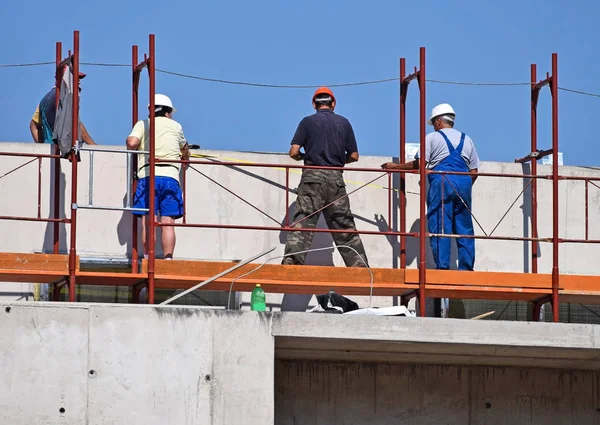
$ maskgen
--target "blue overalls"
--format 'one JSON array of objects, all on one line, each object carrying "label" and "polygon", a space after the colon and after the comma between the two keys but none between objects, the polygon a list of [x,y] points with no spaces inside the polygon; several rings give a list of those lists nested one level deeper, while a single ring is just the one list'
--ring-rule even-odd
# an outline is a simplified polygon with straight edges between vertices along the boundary
[{"label": "blue overalls", "polygon": [[[473,222],[470,212],[471,206],[472,177],[465,175],[455,175],[429,174],[429,188],[427,200],[428,211],[427,213],[429,233],[470,235],[474,235]],[[432,169],[438,171],[469,172],[468,166],[461,155],[464,144],[465,135],[463,132],[459,145],[455,148],[443,132],[437,131],[444,138],[450,154]],[[437,269],[449,269],[451,246],[451,238],[445,237],[430,237],[430,242]],[[473,270],[475,258],[475,249],[474,238],[457,238],[458,270]],[[442,189],[443,191],[443,210],[444,216],[442,225]]]}]

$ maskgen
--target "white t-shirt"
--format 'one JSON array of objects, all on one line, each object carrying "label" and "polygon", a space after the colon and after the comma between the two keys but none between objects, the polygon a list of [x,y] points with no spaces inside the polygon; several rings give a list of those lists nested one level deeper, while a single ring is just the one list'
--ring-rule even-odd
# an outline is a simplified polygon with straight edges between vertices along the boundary
[{"label": "white t-shirt", "polygon": [[[187,143],[181,125],[172,119],[164,117],[155,117],[155,157],[161,159],[167,160],[172,159],[176,160],[181,159],[181,150]],[[138,138],[141,142],[137,150],[145,151],[149,150],[149,119],[145,119],[137,122],[129,135]],[[171,177],[179,181],[180,163],[159,163],[155,168],[155,176],[162,176]],[[138,157],[138,178],[148,177],[149,173],[149,167],[145,165],[148,160],[148,154],[140,154]]]},{"label": "white t-shirt", "polygon": [[[435,168],[438,164],[450,154],[445,139],[437,132],[432,132],[426,135],[426,157],[425,159],[428,164],[427,168],[431,169]],[[479,168],[480,162],[473,142],[469,136],[465,134],[465,138],[461,155],[470,170]],[[455,148],[459,145],[461,137],[461,132],[452,128],[445,128],[441,130]],[[414,157],[417,161],[419,157],[419,151]]]}]

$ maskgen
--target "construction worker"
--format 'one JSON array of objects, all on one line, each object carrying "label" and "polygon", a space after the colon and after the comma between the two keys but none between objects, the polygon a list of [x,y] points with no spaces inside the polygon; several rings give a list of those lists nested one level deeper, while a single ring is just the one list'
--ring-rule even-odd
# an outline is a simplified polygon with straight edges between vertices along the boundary
[{"label": "construction worker", "polygon": [[[359,154],[352,126],[345,117],[335,114],[336,99],[329,87],[321,87],[313,94],[312,103],[316,113],[301,120],[293,137],[288,155],[293,159],[299,161],[303,160],[306,166],[344,167],[346,164],[358,161]],[[350,205],[344,183],[342,170],[303,169],[299,186],[295,212],[291,224],[295,228],[315,228],[322,209],[327,224],[330,229],[356,230],[354,219],[350,210]],[[360,236],[355,233],[345,233],[337,232],[331,235],[347,267],[364,267],[369,263]],[[285,256],[281,264],[293,265],[304,265],[308,253],[289,254],[310,249],[314,232],[292,232],[288,234],[285,249]],[[347,245],[355,250],[340,248]],[[304,154],[300,151],[304,147]]]},{"label": "construction worker", "polygon": [[[476,179],[479,166],[479,159],[473,142],[469,137],[454,128],[455,112],[451,105],[444,103],[433,108],[428,124],[433,126],[435,131],[426,135],[426,163],[429,170],[472,173],[469,175],[452,175],[428,174],[429,188],[427,199],[427,216],[429,233],[442,234],[474,235],[473,223],[471,214],[472,186]],[[430,240],[433,256],[437,269],[450,269],[451,238],[431,236]],[[473,238],[456,238],[458,253],[458,269],[473,271],[475,258],[475,246]],[[387,163],[381,165],[385,169],[410,170],[419,170],[419,153],[414,161],[403,164]]]},{"label": "construction worker", "polygon": [[[53,143],[52,138],[56,116],[56,86],[54,86],[42,99],[38,104],[30,122],[30,132],[35,143]],[[79,130],[81,138],[87,145],[93,145],[97,144],[93,140],[82,122],[81,121]],[[86,77],[86,74],[79,72],[79,82]],[[70,68],[66,65],[65,71]],[[81,86],[79,90],[81,93]]]},{"label": "construction worker", "polygon": [[[171,100],[168,96],[161,94],[155,94],[155,159],[171,160],[189,159],[190,153],[181,125],[172,118],[175,111]],[[179,183],[180,163],[157,163],[155,169],[155,221],[160,214],[160,224],[173,224],[175,220],[183,216],[183,200],[182,193]],[[149,208],[149,165],[146,153],[138,155],[137,187],[134,197],[134,208]],[[137,121],[126,141],[127,149],[134,150],[148,151],[150,139],[149,132],[149,119]],[[174,226],[166,226],[162,229],[162,248],[165,259],[172,259],[176,240]],[[142,223],[142,237],[146,259],[148,251],[148,241],[147,230],[149,218],[149,213],[142,211],[134,211],[133,214],[146,216]]]}]

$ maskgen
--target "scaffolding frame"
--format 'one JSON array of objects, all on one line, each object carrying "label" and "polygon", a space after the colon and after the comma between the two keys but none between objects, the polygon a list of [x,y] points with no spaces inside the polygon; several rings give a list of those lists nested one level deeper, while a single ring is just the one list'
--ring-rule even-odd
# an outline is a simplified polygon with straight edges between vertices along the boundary
[{"label": "scaffolding frame", "polygon": [[[155,34],[149,34],[149,54],[144,54],[144,60],[138,63],[138,45],[132,46],[132,126],[138,121],[140,74],[146,68],[149,76],[149,152],[128,151],[128,178],[127,207],[136,188],[137,154],[146,154],[149,167],[149,212],[155,210],[155,166],[158,162],[183,164],[182,188],[184,195],[184,214],[182,223],[164,224],[156,221],[153,213],[148,221],[147,260],[139,261],[138,232],[139,219],[133,214],[131,271],[125,273],[80,272],[77,253],[77,215],[78,153],[79,93],[73,90],[72,150],[70,154],[71,168],[71,218],[60,219],[60,157],[57,146],[54,154],[29,154],[14,152],[0,152],[1,156],[17,156],[34,158],[5,175],[38,160],[38,217],[0,216],[2,220],[44,221],[54,223],[53,255],[58,256],[59,223],[69,224],[71,228],[67,270],[58,267],[47,276],[64,275],[62,281],[53,281],[55,301],[63,285],[68,284],[70,302],[75,302],[77,280],[94,285],[94,279],[101,279],[103,284],[132,286],[134,302],[139,302],[140,289],[147,287],[149,303],[154,305],[157,267],[155,229],[164,226],[192,228],[241,229],[276,231],[337,232],[394,236],[400,238],[400,270],[377,269],[385,282],[375,282],[382,293],[400,295],[403,305],[412,297],[417,297],[421,316],[426,316],[426,298],[432,296],[461,294],[459,286],[451,284],[451,277],[458,276],[469,282],[484,273],[494,281],[501,281],[502,272],[465,272],[426,270],[426,245],[428,236],[452,238],[463,237],[478,239],[523,241],[531,243],[531,275],[538,275],[537,244],[541,242],[553,243],[551,293],[527,300],[533,303],[535,317],[539,317],[541,306],[547,302],[552,303],[553,321],[559,322],[559,295],[562,283],[559,267],[559,243],[600,243],[589,239],[588,213],[589,185],[597,186],[593,181],[600,181],[600,177],[559,176],[558,163],[558,56],[552,53],[552,73],[547,73],[545,80],[537,81],[536,64],[531,64],[531,153],[514,161],[518,163],[532,162],[530,174],[477,173],[479,177],[528,178],[529,182],[501,219],[498,225],[530,184],[531,222],[531,237],[494,236],[490,234],[478,235],[431,234],[426,231],[426,197],[425,182],[428,174],[459,175],[468,173],[434,171],[426,169],[426,50],[422,46],[419,51],[419,67],[406,76],[406,58],[400,58],[400,108],[399,113],[400,135],[400,163],[405,163],[406,143],[406,102],[410,83],[416,79],[419,90],[419,125],[420,143],[419,170],[387,170],[372,168],[319,167],[303,165],[187,160],[163,160],[155,157],[155,99],[156,86],[155,49]],[[185,208],[187,168],[193,165],[211,166],[285,168],[285,198],[287,213],[283,224],[265,226],[187,222]],[[294,227],[300,222],[290,223],[289,211],[290,169],[315,169],[346,170],[379,173],[377,177],[345,195],[350,195],[383,177],[387,177],[388,187],[388,231],[356,231]],[[585,182],[585,239],[559,238],[559,210],[558,189],[560,180]],[[308,275],[288,287],[290,292],[297,293],[336,284],[351,291],[363,291],[366,283],[356,282],[351,274],[337,268],[336,272],[344,282],[320,281],[316,276],[335,276],[324,267],[300,266],[270,266],[263,269],[261,277],[277,287],[286,270],[305,270]],[[540,90],[549,85],[552,98],[552,149],[539,150],[537,144],[537,107]],[[552,238],[539,238],[537,226],[537,182],[539,178],[552,180]],[[406,232],[406,174],[418,174],[421,181],[419,211],[420,223],[419,232]],[[54,215],[47,219],[41,217],[41,161],[45,158],[54,160]],[[62,61],[62,43],[56,43],[56,80],[58,101],[63,69],[68,66],[73,74],[74,88],[79,85],[79,31],[74,31],[73,51]],[[201,274],[176,274],[163,271],[177,264],[176,260],[160,263],[159,281],[168,287],[188,286]],[[419,241],[419,257],[417,270],[406,269],[406,237],[417,237]],[[480,299],[517,299],[509,287],[493,286],[481,288],[482,294],[490,289],[489,294],[474,297]],[[399,230],[393,231],[392,205],[394,200],[393,175],[398,174],[400,184],[398,192]],[[591,278],[600,289],[600,276],[563,276],[564,281],[573,281],[576,288],[586,287]],[[537,160],[552,154],[553,162],[551,175],[537,175]],[[229,189],[192,167],[196,171],[274,221],[271,216]],[[522,292],[534,294],[546,291],[541,276]],[[225,267],[226,263],[199,262],[204,264],[203,272],[211,273]],[[44,276],[43,270],[19,268],[27,274],[37,273],[37,277]],[[257,280],[251,278],[241,282],[253,283]],[[469,277],[461,273],[476,273]]]}]

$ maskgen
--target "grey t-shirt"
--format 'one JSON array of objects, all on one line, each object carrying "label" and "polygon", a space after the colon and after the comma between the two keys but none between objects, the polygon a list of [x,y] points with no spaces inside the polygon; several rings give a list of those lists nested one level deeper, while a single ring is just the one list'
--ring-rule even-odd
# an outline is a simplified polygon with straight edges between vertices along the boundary
[{"label": "grey t-shirt", "polygon": [[[432,132],[426,135],[426,157],[425,159],[428,164],[428,168],[432,169],[440,163],[445,158],[450,155],[445,139],[437,132]],[[473,142],[468,135],[465,135],[464,145],[461,154],[470,170],[479,168],[479,159]],[[441,130],[448,138],[450,142],[455,148],[459,145],[461,137],[461,132],[452,128],[445,128]],[[419,151],[415,156],[416,161],[419,157]]]}]

